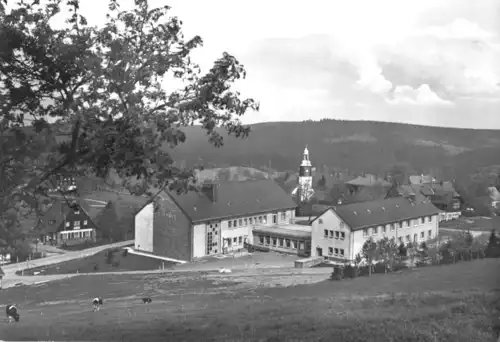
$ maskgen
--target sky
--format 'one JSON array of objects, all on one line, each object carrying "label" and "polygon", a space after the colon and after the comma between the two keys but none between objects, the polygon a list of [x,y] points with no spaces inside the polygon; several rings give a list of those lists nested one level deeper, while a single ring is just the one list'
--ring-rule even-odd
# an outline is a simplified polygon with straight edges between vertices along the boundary
[{"label": "sky", "polygon": [[[183,20],[185,37],[200,35],[204,40],[204,46],[196,51],[193,57],[206,71],[224,50],[234,55],[247,69],[247,78],[235,86],[246,96],[254,98],[260,102],[260,112],[246,114],[241,120],[247,124],[272,121],[296,121],[327,118],[347,120],[370,120],[469,128],[500,128],[500,0],[309,0],[305,2],[296,0],[232,0],[155,0],[150,2],[152,6],[171,5],[173,14]],[[82,12],[91,24],[103,25],[108,1],[87,1],[82,1]],[[124,0],[125,6],[132,1]]]}]

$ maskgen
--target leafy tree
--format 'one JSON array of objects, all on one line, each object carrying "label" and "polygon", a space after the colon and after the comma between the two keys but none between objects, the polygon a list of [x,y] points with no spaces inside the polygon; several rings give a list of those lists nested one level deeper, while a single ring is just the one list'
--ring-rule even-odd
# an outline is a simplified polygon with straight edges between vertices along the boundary
[{"label": "leafy tree", "polygon": [[[241,99],[239,93],[231,90],[231,84],[245,77],[244,67],[229,53],[224,52],[205,75],[190,59],[191,52],[202,45],[202,39],[198,36],[186,40],[182,33],[182,23],[178,18],[169,16],[170,7],[151,8],[147,0],[136,0],[133,10],[121,11],[117,0],[110,0],[106,25],[101,28],[91,27],[79,12],[79,0],[66,1],[72,9],[63,29],[51,27],[51,19],[60,12],[61,0],[47,0],[42,4],[38,1],[28,4],[20,1],[10,12],[0,10],[0,180],[0,238],[10,244],[19,237],[19,224],[18,205],[23,202],[36,209],[51,177],[61,172],[105,177],[114,169],[127,187],[135,183],[143,184],[142,189],[150,196],[167,186],[182,191],[189,190],[194,172],[175,166],[169,149],[187,140],[182,127],[199,123],[207,133],[209,143],[219,148],[224,143],[218,127],[237,137],[246,137],[251,129],[240,124],[239,117],[249,110],[258,110],[258,105],[253,99]],[[182,89],[169,92],[161,85],[166,76],[182,81]],[[47,124],[47,117],[58,124]]]},{"label": "leafy tree", "polygon": [[465,234],[464,239],[464,243],[466,248],[469,249],[472,245],[474,241],[474,238],[470,231],[467,231]]},{"label": "leafy tree", "polygon": [[370,239],[366,240],[362,247],[362,249],[361,253],[363,257],[367,261],[369,269],[369,274],[371,277],[372,269],[373,265],[372,267],[373,262],[377,260],[379,256],[379,253],[376,241],[375,243],[371,237]]},{"label": "leafy tree", "polygon": [[387,274],[387,266],[389,263],[391,270],[393,266],[393,262],[395,257],[398,252],[398,247],[394,240],[391,239],[391,240],[386,237],[384,237],[384,238],[378,241],[377,244],[378,254],[382,259],[383,260],[386,267],[385,271]]}]

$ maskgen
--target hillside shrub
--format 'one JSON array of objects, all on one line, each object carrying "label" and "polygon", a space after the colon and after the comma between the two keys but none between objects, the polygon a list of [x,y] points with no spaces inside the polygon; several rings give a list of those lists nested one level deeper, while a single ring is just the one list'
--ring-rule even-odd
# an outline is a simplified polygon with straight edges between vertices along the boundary
[{"label": "hillside shrub", "polygon": [[343,270],[343,274],[345,278],[356,278],[359,274],[359,268],[355,266],[347,265],[346,265]]},{"label": "hillside shrub", "polygon": [[342,280],[344,277],[344,271],[343,267],[339,266],[335,266],[334,268],[333,266],[333,271],[330,278],[332,280]]},{"label": "hillside shrub", "polygon": [[128,249],[124,249],[122,253],[123,258],[124,257],[127,257],[128,253]]},{"label": "hillside shrub", "polygon": [[384,273],[385,275],[387,268],[387,264],[381,262],[374,265],[372,269],[373,269],[373,273]]}]

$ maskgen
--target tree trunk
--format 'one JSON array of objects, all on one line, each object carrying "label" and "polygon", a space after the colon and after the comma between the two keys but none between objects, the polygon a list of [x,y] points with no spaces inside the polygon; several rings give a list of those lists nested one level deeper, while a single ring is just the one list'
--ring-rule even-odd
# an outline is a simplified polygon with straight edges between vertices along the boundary
[{"label": "tree trunk", "polygon": [[371,267],[372,265],[370,260],[369,266],[368,264],[369,272],[369,276],[371,276],[372,271]]}]

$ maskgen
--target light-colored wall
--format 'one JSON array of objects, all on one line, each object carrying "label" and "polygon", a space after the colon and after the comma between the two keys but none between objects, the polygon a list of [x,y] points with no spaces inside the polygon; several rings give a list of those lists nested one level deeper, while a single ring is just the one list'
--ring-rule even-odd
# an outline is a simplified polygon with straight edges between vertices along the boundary
[{"label": "light-colored wall", "polygon": [[204,257],[206,253],[206,224],[204,223],[202,224],[197,224],[193,226],[193,258],[197,258]]},{"label": "light-colored wall", "polygon": [[140,250],[152,253],[153,251],[153,238],[154,206],[152,202],[143,208],[135,217],[135,238],[134,249]]},{"label": "light-colored wall", "polygon": [[[230,252],[243,248],[245,239],[246,237],[249,243],[253,243],[253,238],[252,229],[254,225],[266,226],[283,225],[290,224],[295,216],[295,210],[293,209],[278,211],[277,214],[277,224],[272,223],[274,212],[263,213],[259,214],[237,217],[220,221],[221,231],[219,244],[224,248],[224,239],[228,239],[231,238],[231,247],[227,249]],[[200,258],[206,256],[206,223],[200,223],[193,226],[193,258]],[[259,223],[259,217],[262,217],[262,223]],[[285,218],[282,217],[282,212],[285,212]],[[219,248],[219,254],[221,254],[223,250]],[[239,237],[242,237],[240,245],[239,241]],[[234,243],[234,238],[236,238],[236,246]],[[231,227],[229,227],[229,221],[231,221]],[[236,221],[236,228],[234,225],[234,221]],[[250,218],[252,218],[252,223],[250,223]]]},{"label": "light-colored wall", "polygon": [[[322,248],[322,255],[325,256],[336,257],[340,258],[340,249],[344,249],[344,257],[348,258],[350,254],[350,229],[333,210],[328,210],[312,223],[311,248],[311,256],[314,257],[319,256],[318,253],[317,248]],[[335,255],[335,249],[339,249],[339,254]],[[325,238],[325,230],[328,230],[328,236]],[[331,247],[333,250],[333,254],[329,254]],[[344,239],[342,239],[342,233],[344,233]],[[337,233],[338,231],[338,239],[337,237]]]},{"label": "light-colored wall", "polygon": [[[390,224],[386,226],[386,234],[383,233],[380,225],[378,228],[378,234],[373,235],[373,227],[367,228],[368,235],[364,237],[364,230],[356,230],[353,235],[353,246],[350,258],[353,259],[356,254],[360,252],[365,241],[366,240],[371,237],[375,242],[386,236],[390,239],[395,238],[397,244],[400,244],[399,238],[401,237],[406,245],[407,241],[406,237],[409,235],[412,243],[414,240],[414,235],[417,234],[417,243],[419,243],[437,237],[439,233],[439,215],[433,215],[430,222],[427,216],[425,218],[425,222],[422,224],[420,218],[410,220],[410,226],[408,226],[405,219],[402,229],[398,227],[397,223],[395,223],[395,229],[391,231]],[[424,233],[424,238],[420,237],[422,232]],[[429,229],[431,232],[431,236],[428,235]]]}]

